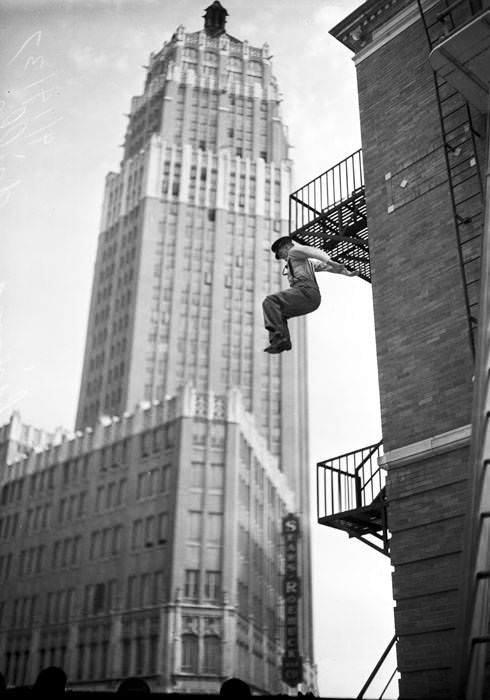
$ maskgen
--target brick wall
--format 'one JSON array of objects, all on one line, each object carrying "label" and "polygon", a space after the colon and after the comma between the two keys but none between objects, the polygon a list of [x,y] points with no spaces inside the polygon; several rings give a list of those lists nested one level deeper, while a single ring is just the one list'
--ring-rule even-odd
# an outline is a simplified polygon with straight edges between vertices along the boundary
[{"label": "brick wall", "polygon": [[[364,158],[384,446],[387,452],[470,423],[472,362],[464,302],[464,297],[432,73],[428,64],[428,52],[421,24],[417,21],[357,65]],[[458,600],[460,554],[466,480],[467,448],[460,448],[435,457],[388,467],[387,493],[389,501],[388,522],[392,534],[391,549],[395,611],[398,662],[401,673],[400,694],[402,698],[445,697],[449,695],[454,651],[454,630]]]},{"label": "brick wall", "polygon": [[449,694],[455,644],[454,633],[457,611],[466,480],[463,468],[467,458],[467,447],[456,450],[421,461],[391,467],[388,476],[389,509],[388,514],[392,534],[391,557],[395,569],[393,575],[393,591],[396,602],[395,625],[399,637],[398,658],[401,675],[400,689],[401,697],[444,697]]},{"label": "brick wall", "polygon": [[358,65],[358,79],[364,156],[382,416],[385,449],[389,450],[468,423],[470,419],[472,361],[467,329],[462,282],[442,149],[442,145],[431,71],[427,59],[427,49],[421,26],[417,22]]}]

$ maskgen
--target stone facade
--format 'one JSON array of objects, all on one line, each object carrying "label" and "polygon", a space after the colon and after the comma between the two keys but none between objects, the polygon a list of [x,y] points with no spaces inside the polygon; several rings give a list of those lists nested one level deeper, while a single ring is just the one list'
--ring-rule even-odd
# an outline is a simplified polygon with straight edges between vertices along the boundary
[{"label": "stone facade", "polygon": [[36,448],[6,467],[1,491],[0,544],[0,658],[9,682],[19,685],[32,683],[41,667],[60,664],[67,672],[70,688],[113,689],[129,674],[145,678],[154,691],[217,692],[224,678],[239,675],[259,692],[280,692],[284,618],[282,598],[283,563],[281,518],[294,507],[294,497],[275,457],[269,453],[237,391],[224,396],[198,392],[187,386],[179,395],[163,403],[140,406],[135,414],[98,424],[93,430],[55,440],[45,449]]}]

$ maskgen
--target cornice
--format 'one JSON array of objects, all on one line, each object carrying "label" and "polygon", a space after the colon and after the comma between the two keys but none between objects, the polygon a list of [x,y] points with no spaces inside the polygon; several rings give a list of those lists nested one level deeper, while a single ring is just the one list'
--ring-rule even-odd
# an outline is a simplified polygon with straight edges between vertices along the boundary
[{"label": "cornice", "polygon": [[376,30],[380,28],[401,11],[416,4],[414,0],[368,0],[329,31],[330,34],[356,54],[373,41]]}]

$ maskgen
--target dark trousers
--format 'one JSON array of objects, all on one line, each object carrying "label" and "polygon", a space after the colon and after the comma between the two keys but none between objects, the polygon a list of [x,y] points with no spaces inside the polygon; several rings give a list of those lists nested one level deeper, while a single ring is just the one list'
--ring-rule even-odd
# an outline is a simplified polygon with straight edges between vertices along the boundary
[{"label": "dark trousers", "polygon": [[321,299],[319,290],[315,287],[303,286],[295,286],[286,290],[267,296],[263,302],[264,324],[269,333],[271,345],[283,340],[290,342],[290,338],[287,320],[290,318],[307,314],[317,309],[320,304]]}]

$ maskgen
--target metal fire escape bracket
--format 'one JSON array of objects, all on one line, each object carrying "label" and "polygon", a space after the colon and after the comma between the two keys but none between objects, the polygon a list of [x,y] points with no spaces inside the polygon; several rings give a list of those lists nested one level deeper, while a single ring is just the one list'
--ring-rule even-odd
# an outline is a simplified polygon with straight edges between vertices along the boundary
[{"label": "metal fire escape bracket", "polygon": [[364,181],[361,150],[359,150],[291,194],[289,216],[291,238],[300,243],[320,248],[329,254],[335,261],[344,263],[346,267],[357,271],[360,277],[366,281],[371,281]]}]

